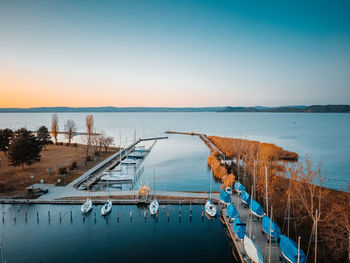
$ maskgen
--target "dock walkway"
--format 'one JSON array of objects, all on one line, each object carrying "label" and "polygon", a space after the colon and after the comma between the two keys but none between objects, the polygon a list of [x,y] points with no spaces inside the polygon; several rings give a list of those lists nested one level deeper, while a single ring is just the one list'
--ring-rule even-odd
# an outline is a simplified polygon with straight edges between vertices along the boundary
[{"label": "dock walkway", "polygon": [[[256,220],[250,218],[251,213],[248,207],[246,209],[241,202],[241,198],[238,194],[234,194],[231,198],[233,204],[238,211],[240,215],[240,220],[246,224],[246,229],[247,233],[255,242],[260,249],[262,254],[264,258],[264,262],[268,262],[268,251],[269,243],[267,237],[262,232],[262,227],[261,220],[256,221]],[[222,209],[222,215],[230,237],[232,240],[238,256],[241,262],[245,263],[249,262],[247,256],[245,252],[243,241],[240,241],[236,236],[233,230],[233,225],[227,217],[226,209]],[[280,258],[281,252],[279,244],[273,241],[271,244],[271,263],[276,263],[280,262]]]}]

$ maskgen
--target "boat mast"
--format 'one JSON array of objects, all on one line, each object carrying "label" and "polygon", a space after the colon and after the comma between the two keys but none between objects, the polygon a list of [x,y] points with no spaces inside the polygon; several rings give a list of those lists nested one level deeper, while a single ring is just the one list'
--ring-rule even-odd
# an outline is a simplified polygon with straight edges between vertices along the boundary
[{"label": "boat mast", "polygon": [[317,263],[317,231],[318,215],[318,211],[316,208],[316,215],[315,230],[315,254],[314,258],[315,256],[314,262]]},{"label": "boat mast", "polygon": [[265,186],[266,190],[265,188],[266,196],[266,210],[265,210],[267,214],[268,217],[268,210],[269,212],[268,207],[269,209],[268,204],[268,180],[267,171],[267,167],[265,164]]},{"label": "boat mast", "polygon": [[[249,236],[251,239],[252,224],[252,214],[251,212],[249,219]],[[253,199],[251,194],[250,209],[252,209],[252,205]],[[253,185],[252,188],[252,192],[250,193],[253,193]]]},{"label": "boat mast", "polygon": [[297,263],[301,262],[300,261],[300,241],[301,237],[299,235],[298,240],[298,254]]},{"label": "boat mast", "polygon": [[273,209],[271,206],[271,213],[270,224],[269,233],[270,231],[269,236],[269,241],[268,256],[268,263],[271,263],[271,243],[272,239],[271,235],[272,229],[273,211]]},{"label": "boat mast", "polygon": [[212,179],[212,174],[210,174],[210,183],[209,196],[209,200],[211,200],[211,193]]},{"label": "boat mast", "polygon": [[155,169],[153,170],[154,180],[154,201],[155,199]]}]

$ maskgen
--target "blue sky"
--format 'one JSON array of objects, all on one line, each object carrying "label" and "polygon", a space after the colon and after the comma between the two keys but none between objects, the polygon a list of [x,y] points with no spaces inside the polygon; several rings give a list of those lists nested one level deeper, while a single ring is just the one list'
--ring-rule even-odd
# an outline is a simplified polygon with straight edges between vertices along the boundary
[{"label": "blue sky", "polygon": [[[350,2],[344,1],[148,1],[0,1],[0,86],[1,90],[0,107],[65,106],[179,106],[262,105],[268,106],[314,104],[350,104]],[[23,94],[22,98],[18,98],[18,93]]]}]

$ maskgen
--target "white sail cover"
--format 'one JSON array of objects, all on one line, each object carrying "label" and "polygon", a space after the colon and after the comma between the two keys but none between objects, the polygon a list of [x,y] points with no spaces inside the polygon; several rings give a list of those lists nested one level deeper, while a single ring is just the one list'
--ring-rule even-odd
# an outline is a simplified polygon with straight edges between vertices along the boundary
[{"label": "white sail cover", "polygon": [[244,237],[244,245],[246,253],[251,260],[255,263],[263,263],[263,257],[261,252],[259,248],[254,241],[250,239],[246,234]]}]

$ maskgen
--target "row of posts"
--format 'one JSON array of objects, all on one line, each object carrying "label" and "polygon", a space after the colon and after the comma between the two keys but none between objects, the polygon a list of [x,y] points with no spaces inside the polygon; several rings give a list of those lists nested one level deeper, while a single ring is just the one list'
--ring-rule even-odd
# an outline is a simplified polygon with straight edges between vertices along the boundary
[{"label": "row of posts", "polygon": [[[26,210],[24,214],[25,221],[29,220],[28,219],[28,213]],[[181,207],[180,207],[178,216],[179,216],[180,221],[182,216],[181,210]],[[2,222],[5,222],[5,212],[3,212],[2,215]],[[190,220],[192,220],[192,206],[190,206]],[[71,210],[70,213],[70,221],[73,221],[73,214]],[[62,214],[63,213],[59,212],[59,220],[61,223],[62,219]],[[119,212],[118,210],[116,214],[117,222],[119,222]],[[132,211],[130,211],[129,216],[131,222],[133,216]],[[170,212],[168,209],[167,214],[168,222],[170,219]],[[51,218],[51,214],[49,210],[48,212],[48,219],[50,222]],[[14,211],[13,216],[13,221],[16,222],[16,214]],[[147,214],[146,210],[144,210],[144,214],[143,215],[145,220],[146,220]],[[36,215],[37,221],[39,221],[39,213],[37,210]],[[202,210],[201,215],[203,221],[204,219],[204,213]],[[96,222],[96,212],[94,212],[94,219]],[[156,220],[158,217],[158,211],[155,215]],[[85,215],[83,215],[83,220],[85,223]],[[108,217],[106,217],[106,220],[108,220]]]}]

